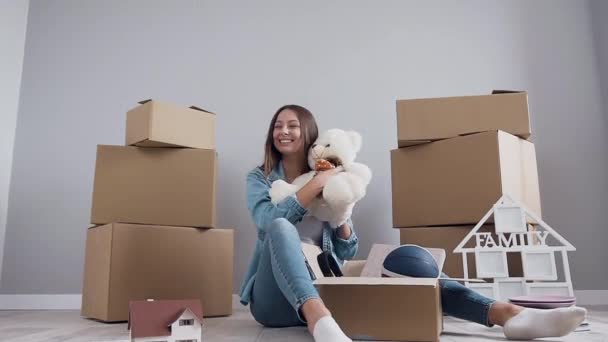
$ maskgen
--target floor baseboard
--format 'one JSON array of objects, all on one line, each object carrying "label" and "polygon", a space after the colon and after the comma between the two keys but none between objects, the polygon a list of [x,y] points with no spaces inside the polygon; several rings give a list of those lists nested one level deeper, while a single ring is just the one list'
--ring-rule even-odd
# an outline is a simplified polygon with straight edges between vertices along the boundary
[{"label": "floor baseboard", "polygon": [[[80,310],[82,296],[78,294],[36,295],[38,294],[16,295],[9,295],[5,294],[0,296],[0,310]],[[608,290],[580,290],[575,292],[578,305],[608,305]]]}]

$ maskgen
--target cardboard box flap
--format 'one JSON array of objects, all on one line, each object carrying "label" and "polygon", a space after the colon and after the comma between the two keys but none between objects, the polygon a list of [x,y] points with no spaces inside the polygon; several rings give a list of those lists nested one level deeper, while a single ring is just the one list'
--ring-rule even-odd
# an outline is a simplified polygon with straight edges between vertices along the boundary
[{"label": "cardboard box flap", "polygon": [[[309,269],[309,272],[313,272],[312,273],[316,279],[320,279],[324,277],[323,272],[322,272],[317,260],[317,256],[322,253],[321,247],[307,243],[302,242],[301,244],[303,255],[304,253],[305,261]],[[311,277],[312,279],[312,274]]]},{"label": "cardboard box flap", "polygon": [[[210,114],[214,114],[215,116],[215,113],[205,109],[201,107],[192,105],[193,106],[191,106],[187,108],[193,109],[199,111],[205,112]],[[154,100],[150,98],[151,99],[147,99],[139,101],[138,100],[138,104],[144,104]]]},{"label": "cardboard box flap", "polygon": [[214,114],[215,116],[215,113],[202,108],[197,106],[190,106],[189,108],[196,110],[205,112],[210,114]]},{"label": "cardboard box flap", "polygon": [[341,269],[343,276],[347,277],[351,277],[360,276],[363,268],[365,266],[366,260],[347,260]]},{"label": "cardboard box flap", "polygon": [[472,135],[479,134],[493,133],[497,134],[502,131],[495,129],[490,129],[492,130],[487,130],[473,131],[465,133],[459,134],[458,137],[464,137]]},{"label": "cardboard box flap", "polygon": [[399,143],[399,147],[405,147],[412,146],[429,143],[433,141],[434,140],[430,140],[426,139],[428,140],[414,140],[402,141]]},{"label": "cardboard box flap", "polygon": [[493,90],[491,94],[503,94],[520,93],[527,93],[527,91],[517,90]]},{"label": "cardboard box flap", "polygon": [[400,278],[378,277],[324,277],[314,281],[313,285],[338,285],[342,286],[349,285],[375,285],[379,286],[384,285],[400,285],[438,287],[438,280],[435,278],[420,278],[406,277]]}]

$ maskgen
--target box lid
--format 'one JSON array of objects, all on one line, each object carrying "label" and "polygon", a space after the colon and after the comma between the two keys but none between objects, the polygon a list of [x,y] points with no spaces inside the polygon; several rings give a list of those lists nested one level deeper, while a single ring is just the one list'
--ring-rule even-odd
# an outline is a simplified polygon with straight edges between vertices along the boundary
[{"label": "box lid", "polygon": [[527,93],[527,91],[517,90],[493,90],[491,94],[502,94],[519,93]]},{"label": "box lid", "polygon": [[497,89],[490,94],[406,99],[400,99],[396,100],[398,146],[403,147],[421,144],[436,140],[446,139],[462,135],[483,132],[495,129],[501,129],[525,139],[529,138],[531,134],[531,125],[526,91]]},{"label": "box lid", "polygon": [[[202,108],[203,107],[200,107],[192,105],[193,106],[188,107],[188,108],[204,112],[215,115],[215,113]],[[143,104],[153,101],[159,102],[156,100],[150,99],[146,99],[144,100],[138,101],[139,104]]]}]

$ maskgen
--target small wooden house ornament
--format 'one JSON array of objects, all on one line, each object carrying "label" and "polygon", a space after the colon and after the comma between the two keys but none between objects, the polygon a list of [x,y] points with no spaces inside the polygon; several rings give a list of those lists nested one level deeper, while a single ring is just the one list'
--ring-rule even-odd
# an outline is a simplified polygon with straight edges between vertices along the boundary
[{"label": "small wooden house ornament", "polygon": [[[573,291],[567,252],[576,250],[574,246],[570,243],[533,212],[507,194],[504,194],[465,237],[455,249],[453,253],[461,253],[465,278],[465,285],[491,298],[506,301],[511,297],[525,295],[556,295],[573,296]],[[521,257],[523,269],[523,277],[510,277],[507,262],[507,253],[521,253]],[[485,278],[492,279],[493,283],[475,283],[466,281],[468,274],[468,253],[474,254],[477,278]],[[483,224],[489,219],[492,214],[494,218],[494,232],[482,231]],[[563,265],[563,281],[558,281],[556,262],[556,255]],[[538,223],[531,230],[527,223],[527,217]],[[465,247],[473,238],[475,247]]]},{"label": "small wooden house ornament", "polygon": [[176,342],[201,342],[202,338],[202,332],[203,314],[200,300],[195,299],[191,300],[157,300],[131,301],[129,304],[129,319],[128,328],[130,331],[130,341],[135,342],[153,341]]}]

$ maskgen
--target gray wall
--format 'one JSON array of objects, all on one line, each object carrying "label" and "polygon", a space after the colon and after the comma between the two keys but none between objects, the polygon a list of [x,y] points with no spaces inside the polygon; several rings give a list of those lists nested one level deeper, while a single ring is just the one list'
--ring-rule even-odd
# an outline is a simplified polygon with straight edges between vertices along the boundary
[{"label": "gray wall", "polygon": [[25,41],[29,0],[8,0],[0,2],[0,277],[3,261],[3,252],[7,218],[9,192],[17,117]]},{"label": "gray wall", "polygon": [[592,17],[592,22],[595,41],[595,45],[597,54],[598,70],[600,77],[600,86],[603,102],[603,110],[605,115],[607,127],[608,130],[608,21],[605,19],[608,14],[608,1],[600,0],[589,0]]},{"label": "gray wall", "polygon": [[485,93],[494,88],[528,89],[538,156],[544,217],[579,249],[570,260],[576,289],[605,289],[608,279],[603,262],[608,258],[605,246],[608,235],[603,215],[608,198],[608,162],[605,151],[608,140],[605,131],[588,3],[569,1],[497,1],[424,2],[382,1],[382,6],[370,1],[299,2],[267,1],[263,5],[246,2],[154,1],[62,1],[35,1],[31,3],[10,201],[1,293],[79,293],[81,289],[85,230],[88,225],[96,144],[123,144],[125,113],[139,99],[153,97],[183,104],[196,104],[218,112],[218,145],[220,168],[218,204],[220,226],[237,228],[235,286],[240,285],[256,236],[245,206],[244,178],[248,170],[261,161],[265,131],[273,111],[284,103],[299,103],[313,110],[322,129],[340,127],[360,130],[365,140],[359,160],[373,166],[374,176],[368,195],[355,211],[354,220],[362,241],[359,257],[365,257],[372,243],[397,243],[399,233],[391,228],[390,176],[389,151],[396,147],[395,99]]}]

